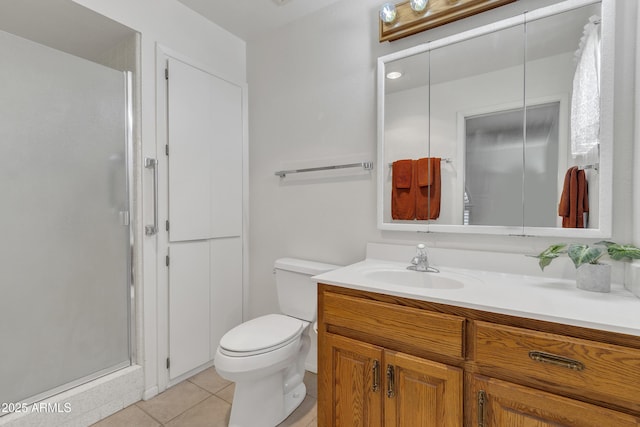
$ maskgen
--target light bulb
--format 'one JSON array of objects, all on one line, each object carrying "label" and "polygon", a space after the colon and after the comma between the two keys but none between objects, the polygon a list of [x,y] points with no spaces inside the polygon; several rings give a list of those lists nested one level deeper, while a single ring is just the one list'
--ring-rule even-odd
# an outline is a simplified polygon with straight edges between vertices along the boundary
[{"label": "light bulb", "polygon": [[380,10],[380,18],[384,23],[388,24],[392,23],[396,20],[397,14],[396,9],[394,4],[390,3],[384,3]]},{"label": "light bulb", "polygon": [[410,6],[413,11],[418,13],[423,11],[425,10],[428,3],[428,0],[410,0]]},{"label": "light bulb", "polygon": [[394,72],[390,72],[385,76],[389,79],[394,80],[399,78],[403,75],[402,74],[401,72],[393,71]]}]

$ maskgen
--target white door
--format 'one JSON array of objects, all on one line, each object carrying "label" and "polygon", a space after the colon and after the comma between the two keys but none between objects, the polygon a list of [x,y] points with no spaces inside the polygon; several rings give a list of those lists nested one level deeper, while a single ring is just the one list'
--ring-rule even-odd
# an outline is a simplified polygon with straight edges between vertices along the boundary
[{"label": "white door", "polygon": [[214,114],[212,102],[212,76],[180,61],[169,58],[168,65],[170,76],[168,80],[168,122],[169,200],[170,242],[199,240],[211,238],[211,214],[210,210],[211,198],[211,162],[215,137],[212,121]]},{"label": "white door", "polygon": [[168,290],[168,361],[167,365],[169,382],[181,380],[183,376],[211,362],[221,336],[229,329],[242,322],[242,240],[243,167],[242,130],[242,88],[180,60],[168,56],[166,65],[168,70],[166,97],[167,113],[167,140],[166,153],[168,174],[167,185],[168,219],[166,231]]},{"label": "white door", "polygon": [[209,361],[210,352],[209,333],[210,316],[209,265],[210,261],[209,244],[206,240],[174,243],[170,247],[169,290],[169,328],[170,364],[169,372],[171,380]]}]

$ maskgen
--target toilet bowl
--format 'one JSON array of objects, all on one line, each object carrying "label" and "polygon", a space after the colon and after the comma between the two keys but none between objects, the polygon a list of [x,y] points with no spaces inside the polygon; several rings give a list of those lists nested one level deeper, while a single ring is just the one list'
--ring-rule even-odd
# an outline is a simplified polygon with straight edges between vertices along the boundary
[{"label": "toilet bowl", "polygon": [[279,303],[282,314],[270,314],[247,321],[226,333],[220,341],[214,360],[216,370],[220,376],[236,383],[229,423],[229,427],[274,427],[281,422],[299,406],[306,394],[306,387],[304,383],[305,362],[310,349],[309,327],[316,319],[316,284],[310,277],[339,267],[334,265],[290,258],[276,260],[275,269]]}]

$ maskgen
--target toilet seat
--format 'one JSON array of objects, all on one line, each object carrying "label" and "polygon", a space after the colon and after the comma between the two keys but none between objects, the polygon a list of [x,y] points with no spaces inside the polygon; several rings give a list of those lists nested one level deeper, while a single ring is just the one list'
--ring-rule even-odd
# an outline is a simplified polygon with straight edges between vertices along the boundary
[{"label": "toilet seat", "polygon": [[222,338],[219,345],[220,352],[228,356],[243,357],[261,354],[269,352],[285,346],[299,338],[302,332],[309,323],[299,319],[279,314],[270,314],[253,319],[235,327],[226,333]]}]

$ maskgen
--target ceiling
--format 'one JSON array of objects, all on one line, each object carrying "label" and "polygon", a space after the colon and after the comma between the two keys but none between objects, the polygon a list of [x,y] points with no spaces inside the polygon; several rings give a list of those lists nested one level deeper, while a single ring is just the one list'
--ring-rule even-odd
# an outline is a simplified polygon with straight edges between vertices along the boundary
[{"label": "ceiling", "polygon": [[332,4],[340,0],[205,0],[177,0],[193,10],[235,35],[247,41],[257,37],[264,33],[285,25]]},{"label": "ceiling", "polygon": [[81,6],[70,0],[0,0],[0,30],[5,31],[26,39],[87,59],[95,61],[100,55],[134,33],[131,29]]},{"label": "ceiling", "polygon": [[[135,32],[70,0],[0,0],[0,30],[5,31],[47,46],[91,60],[95,60],[104,52]],[[178,0],[186,6],[244,40],[249,40],[276,28],[283,26],[334,3],[339,0]]]}]

